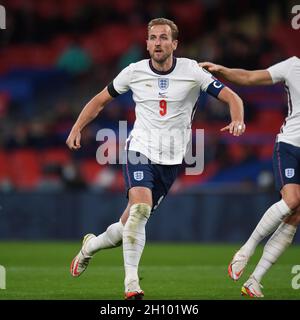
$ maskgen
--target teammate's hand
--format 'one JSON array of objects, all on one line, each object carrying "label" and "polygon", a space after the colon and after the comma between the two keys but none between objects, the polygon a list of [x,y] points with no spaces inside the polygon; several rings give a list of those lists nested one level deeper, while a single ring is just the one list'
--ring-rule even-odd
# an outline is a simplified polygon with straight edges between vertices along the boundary
[{"label": "teammate's hand", "polygon": [[197,64],[201,67],[207,70],[212,73],[216,73],[220,72],[221,68],[221,66],[210,62],[200,62],[202,63]]},{"label": "teammate's hand", "polygon": [[72,128],[72,129],[66,141],[67,146],[72,150],[76,150],[80,148],[82,146],[80,145],[81,135],[80,130]]},{"label": "teammate's hand", "polygon": [[230,124],[225,127],[219,130],[222,131],[229,131],[229,133],[235,135],[233,136],[238,136],[242,135],[245,131],[246,127],[244,123],[239,121],[232,121]]}]

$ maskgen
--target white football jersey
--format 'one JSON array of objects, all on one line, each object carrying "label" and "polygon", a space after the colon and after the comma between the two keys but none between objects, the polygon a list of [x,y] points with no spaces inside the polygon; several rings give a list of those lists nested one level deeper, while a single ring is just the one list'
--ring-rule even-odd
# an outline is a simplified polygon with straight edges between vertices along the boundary
[{"label": "white football jersey", "polygon": [[295,146],[300,147],[300,59],[294,56],[286,60],[272,66],[267,69],[272,77],[273,83],[284,82],[288,100],[288,113],[286,118],[280,130],[280,132],[277,136],[277,141],[291,144]]},{"label": "white football jersey", "polygon": [[129,135],[127,142],[127,146],[128,150],[138,151],[154,162],[160,164],[172,165],[182,163],[183,158],[186,153],[191,131],[191,124],[195,109],[196,102],[201,90],[206,91],[209,85],[213,83],[215,89],[219,89],[224,85],[214,79],[211,74],[199,67],[196,61],[185,58],[174,58],[172,68],[166,72],[161,72],[153,68],[150,58],[131,64],[120,72],[110,85],[109,92],[115,92],[115,95],[124,93],[131,89],[133,93],[133,99],[136,105],[135,110],[136,118],[133,129]]}]

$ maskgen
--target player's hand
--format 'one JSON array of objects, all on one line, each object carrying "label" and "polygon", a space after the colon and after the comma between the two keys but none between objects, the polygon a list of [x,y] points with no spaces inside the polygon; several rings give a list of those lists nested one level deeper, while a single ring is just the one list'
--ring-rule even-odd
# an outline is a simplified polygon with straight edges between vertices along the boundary
[{"label": "player's hand", "polygon": [[232,121],[230,124],[225,127],[219,130],[222,131],[229,131],[229,133],[235,136],[238,136],[242,135],[245,131],[246,127],[244,123],[239,121]]},{"label": "player's hand", "polygon": [[201,67],[207,70],[212,73],[216,73],[220,72],[221,68],[221,66],[210,62],[200,62],[202,63],[197,64]]},{"label": "player's hand", "polygon": [[67,146],[72,150],[76,150],[80,148],[82,146],[80,145],[81,135],[80,130],[73,128],[72,129],[66,141]]}]

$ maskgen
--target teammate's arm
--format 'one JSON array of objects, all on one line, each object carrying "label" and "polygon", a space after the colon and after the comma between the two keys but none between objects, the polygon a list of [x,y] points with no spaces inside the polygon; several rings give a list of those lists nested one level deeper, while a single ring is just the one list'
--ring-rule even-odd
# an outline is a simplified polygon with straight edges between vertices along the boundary
[{"label": "teammate's arm", "polygon": [[241,99],[237,94],[227,87],[223,87],[221,91],[219,93],[217,98],[225,103],[227,103],[230,109],[231,121],[231,123],[225,127],[220,130],[222,131],[228,131],[235,136],[238,136],[244,133],[245,129],[244,118],[243,103]]},{"label": "teammate's arm", "polygon": [[221,77],[229,81],[238,85],[269,85],[273,84],[271,76],[268,70],[257,70],[251,71],[243,69],[233,69],[227,68],[221,65],[216,64],[209,62],[199,63],[199,66],[204,68],[216,76]]},{"label": "teammate's arm", "polygon": [[70,149],[74,149],[75,150],[80,148],[81,132],[84,127],[89,123],[101,112],[105,105],[114,98],[109,94],[107,87],[104,89],[87,103],[79,115],[78,118],[73,126],[69,135],[66,141],[66,143]]}]

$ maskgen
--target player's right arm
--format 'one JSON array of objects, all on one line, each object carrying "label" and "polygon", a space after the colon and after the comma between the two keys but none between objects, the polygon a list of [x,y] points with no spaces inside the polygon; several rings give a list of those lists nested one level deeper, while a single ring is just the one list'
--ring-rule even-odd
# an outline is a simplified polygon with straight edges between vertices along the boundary
[{"label": "player's right arm", "polygon": [[98,115],[107,103],[120,94],[127,92],[130,88],[129,84],[130,82],[132,71],[132,65],[127,66],[129,67],[124,68],[110,84],[92,99],[87,103],[81,112],[70,133],[67,139],[66,143],[70,149],[78,149],[81,147],[80,143],[81,137],[81,133],[82,129]]},{"label": "player's right arm", "polygon": [[80,148],[81,132],[83,128],[95,118],[101,112],[105,105],[113,99],[107,88],[104,89],[87,103],[79,115],[78,118],[73,126],[69,135],[66,141],[66,143],[71,150],[75,150]]},{"label": "player's right arm", "polygon": [[240,85],[269,85],[273,84],[272,78],[268,70],[257,70],[251,71],[243,69],[235,69],[227,68],[221,65],[216,64],[209,62],[199,63],[199,66],[204,68],[210,72],[218,77],[221,77],[235,84]]}]

